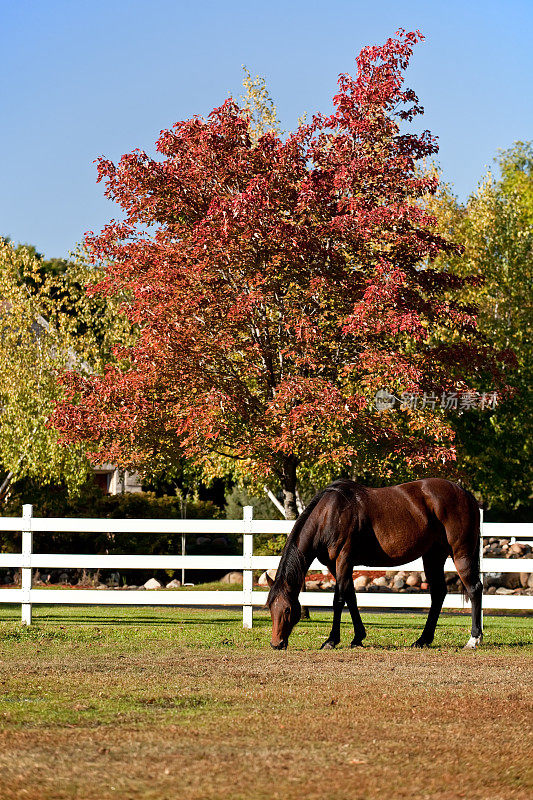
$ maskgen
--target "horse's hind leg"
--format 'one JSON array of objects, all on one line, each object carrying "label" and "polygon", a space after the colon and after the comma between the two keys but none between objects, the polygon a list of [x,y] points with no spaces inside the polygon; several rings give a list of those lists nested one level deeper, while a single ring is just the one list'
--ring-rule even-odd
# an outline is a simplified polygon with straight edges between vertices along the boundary
[{"label": "horse's hind leg", "polygon": [[482,625],[482,603],[483,587],[480,576],[479,561],[478,551],[474,556],[466,555],[456,555],[454,552],[454,561],[457,571],[465,589],[465,592],[471,603],[472,626],[470,638],[465,646],[467,648],[474,649],[481,643],[483,638]]},{"label": "horse's hind leg", "polygon": [[444,549],[436,547],[429,551],[423,558],[424,569],[430,590],[431,598],[431,606],[425,626],[421,636],[413,643],[412,647],[421,647],[428,646],[432,643],[437,623],[447,591],[444,572],[444,565],[447,555]]}]

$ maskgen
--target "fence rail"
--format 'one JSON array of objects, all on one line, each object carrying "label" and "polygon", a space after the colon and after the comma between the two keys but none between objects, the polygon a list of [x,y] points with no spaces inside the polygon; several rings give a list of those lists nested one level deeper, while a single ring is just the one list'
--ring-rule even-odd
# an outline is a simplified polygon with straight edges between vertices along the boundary
[{"label": "fence rail", "polygon": [[[0,568],[21,568],[21,588],[0,589],[0,603],[22,604],[22,623],[31,624],[33,604],[148,605],[243,607],[243,627],[251,628],[253,623],[253,607],[264,606],[268,592],[253,590],[253,571],[277,568],[279,556],[253,555],[253,534],[277,535],[290,533],[293,523],[285,521],[253,520],[253,507],[245,506],[242,520],[217,520],[42,518],[33,518],[31,505],[25,505],[22,517],[0,517],[0,531],[22,531],[21,553],[0,553]],[[93,533],[166,533],[187,535],[212,534],[238,534],[243,536],[243,555],[93,555],[33,552],[33,534],[42,532]],[[32,569],[43,568],[123,569],[205,569],[238,570],[243,572],[243,591],[212,591],[84,589],[58,590],[32,588]],[[361,608],[429,608],[431,596],[427,593],[382,593],[367,592],[356,595]],[[481,542],[487,537],[508,538],[524,541],[533,539],[533,523],[486,523],[482,521]],[[481,557],[481,571],[501,573],[533,573],[533,558],[502,559]],[[484,609],[533,610],[533,597],[525,595],[484,595]],[[333,593],[320,591],[303,593],[299,599],[306,606],[332,607]],[[465,602],[461,594],[447,594],[443,608],[465,608]],[[406,564],[381,568],[389,570],[423,570],[422,558]],[[447,559],[444,571],[455,572],[454,561]],[[324,566],[316,560],[310,565],[310,570],[321,570]],[[375,571],[381,567],[355,566],[357,570]]]}]

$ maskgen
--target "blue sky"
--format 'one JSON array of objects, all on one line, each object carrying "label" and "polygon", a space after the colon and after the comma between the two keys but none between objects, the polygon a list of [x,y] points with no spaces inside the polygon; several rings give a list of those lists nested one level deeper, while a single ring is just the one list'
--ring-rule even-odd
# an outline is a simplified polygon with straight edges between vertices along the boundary
[{"label": "blue sky", "polygon": [[1,109],[0,142],[1,162],[0,233],[34,245],[48,257],[65,257],[87,230],[98,230],[118,212],[104,197],[102,185],[97,185],[94,159],[102,154],[114,160],[137,146],[151,153],[160,130],[194,114],[206,114],[230,93],[240,94],[243,64],[266,78],[285,130],[292,128],[303,112],[329,111],[338,74],[355,69],[355,56],[363,45],[381,43],[400,27],[422,30],[427,41],[417,46],[406,82],[417,92],[427,112],[421,124],[440,137],[440,166],[462,200],[472,191],[499,148],[533,138],[532,61],[533,0],[426,0],[422,2],[342,0],[295,0],[259,2],[235,0],[186,2],[182,0],[0,0]]}]

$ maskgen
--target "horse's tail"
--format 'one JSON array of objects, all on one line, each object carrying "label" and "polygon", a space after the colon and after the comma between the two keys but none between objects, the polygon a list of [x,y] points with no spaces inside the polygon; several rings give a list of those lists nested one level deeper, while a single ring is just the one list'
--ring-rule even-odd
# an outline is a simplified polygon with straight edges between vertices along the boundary
[{"label": "horse's tail", "polygon": [[[481,522],[480,505],[473,494],[468,490],[463,487],[461,487],[464,492],[467,496],[469,502],[470,512],[470,524],[473,528],[473,546],[472,561],[474,562],[477,576],[480,580],[481,566]],[[461,593],[464,601],[469,599],[464,583],[461,580]]]}]

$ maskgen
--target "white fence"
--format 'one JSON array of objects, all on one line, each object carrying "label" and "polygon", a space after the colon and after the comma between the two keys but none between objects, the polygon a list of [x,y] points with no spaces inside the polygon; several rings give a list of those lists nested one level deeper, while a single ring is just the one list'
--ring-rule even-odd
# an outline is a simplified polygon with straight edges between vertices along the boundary
[{"label": "white fence", "polygon": [[[22,553],[0,553],[0,568],[21,568],[21,588],[0,589],[0,603],[22,604],[22,623],[31,624],[32,604],[148,605],[242,607],[244,628],[252,628],[253,607],[264,606],[268,592],[253,590],[253,570],[264,570],[278,567],[279,556],[253,555],[253,534],[288,535],[294,523],[285,521],[253,520],[253,507],[245,506],[242,520],[231,521],[221,520],[42,518],[32,517],[32,505],[25,505],[22,518],[0,517],[0,531],[22,531]],[[242,555],[87,555],[59,553],[33,553],[33,535],[41,532],[96,533],[211,534],[215,535],[238,534],[243,538]],[[37,568],[76,568],[112,570],[139,569],[197,569],[238,570],[243,572],[243,586],[241,591],[159,590],[76,589],[62,590],[32,588],[32,570]],[[429,608],[431,596],[427,593],[366,593],[358,593],[358,603],[363,608]],[[514,538],[523,541],[533,539],[533,523],[483,523],[482,540],[487,537]],[[533,558],[503,559],[481,557],[481,572],[510,573],[533,573]],[[522,595],[484,595],[483,609],[533,610],[533,597]],[[332,607],[333,592],[320,591],[303,593],[299,599],[307,606]],[[464,608],[464,602],[461,594],[447,594],[443,608]],[[407,564],[387,569],[423,571],[422,559]],[[447,572],[455,571],[453,561],[449,558],[444,566]],[[310,570],[321,570],[322,566],[316,559],[310,566]],[[380,567],[356,566],[358,570],[376,570]]]}]

